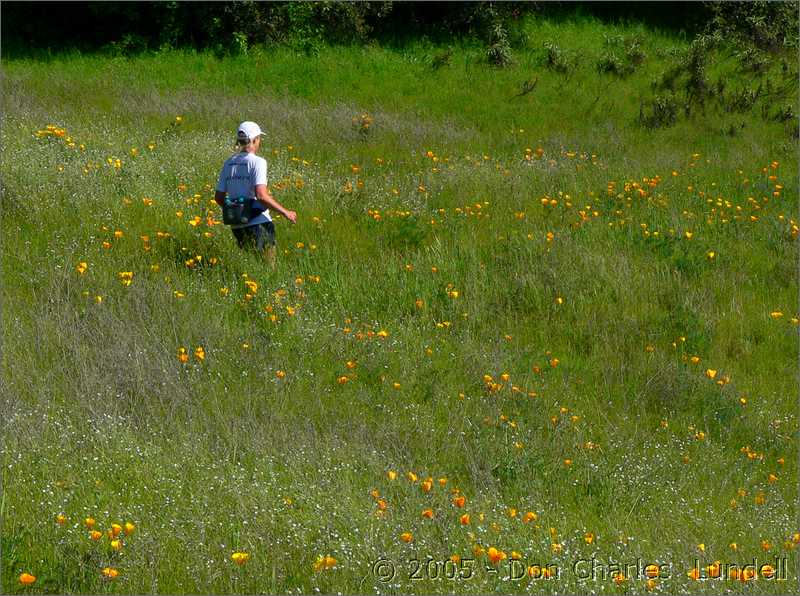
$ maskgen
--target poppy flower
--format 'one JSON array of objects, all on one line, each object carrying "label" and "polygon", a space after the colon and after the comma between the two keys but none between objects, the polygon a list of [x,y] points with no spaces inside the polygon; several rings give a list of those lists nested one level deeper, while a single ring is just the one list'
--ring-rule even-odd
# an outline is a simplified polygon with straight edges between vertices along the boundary
[{"label": "poppy flower", "polygon": [[538,515],[531,511],[527,511],[522,518],[523,523],[529,523],[530,521],[534,521],[538,519]]},{"label": "poppy flower", "polygon": [[486,552],[488,558],[493,565],[497,565],[501,561],[506,559],[507,557],[506,553],[494,547],[490,547]]},{"label": "poppy flower", "polygon": [[33,584],[36,580],[35,576],[24,571],[19,577],[19,583],[25,585],[29,585]]},{"label": "poppy flower", "polygon": [[333,557],[329,555],[319,555],[313,565],[314,572],[319,572],[323,570],[334,568],[333,567],[337,564],[337,560]]}]

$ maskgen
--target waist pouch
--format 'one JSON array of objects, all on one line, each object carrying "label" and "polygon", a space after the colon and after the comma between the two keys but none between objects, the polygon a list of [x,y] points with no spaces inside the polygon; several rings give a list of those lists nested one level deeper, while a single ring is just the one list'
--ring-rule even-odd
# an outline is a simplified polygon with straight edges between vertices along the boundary
[{"label": "waist pouch", "polygon": [[223,218],[223,223],[227,225],[239,225],[248,223],[250,219],[258,215],[262,211],[254,209],[254,199],[245,197],[233,198],[226,198],[222,208]]}]

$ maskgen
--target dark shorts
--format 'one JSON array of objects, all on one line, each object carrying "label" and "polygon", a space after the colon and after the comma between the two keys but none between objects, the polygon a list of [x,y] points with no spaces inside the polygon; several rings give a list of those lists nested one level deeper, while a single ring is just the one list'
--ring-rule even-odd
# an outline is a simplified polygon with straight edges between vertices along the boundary
[{"label": "dark shorts", "polygon": [[259,251],[263,251],[267,247],[276,245],[274,222],[267,222],[242,228],[237,228],[231,229],[234,235],[240,248],[254,248]]}]

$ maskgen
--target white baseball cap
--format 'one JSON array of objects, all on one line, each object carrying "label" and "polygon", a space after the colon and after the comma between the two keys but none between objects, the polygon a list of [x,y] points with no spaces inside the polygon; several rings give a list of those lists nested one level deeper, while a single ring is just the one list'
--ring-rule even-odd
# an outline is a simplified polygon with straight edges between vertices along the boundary
[{"label": "white baseball cap", "polygon": [[239,126],[237,132],[237,139],[244,141],[252,141],[257,137],[264,134],[260,128],[259,125],[251,121],[244,121]]}]

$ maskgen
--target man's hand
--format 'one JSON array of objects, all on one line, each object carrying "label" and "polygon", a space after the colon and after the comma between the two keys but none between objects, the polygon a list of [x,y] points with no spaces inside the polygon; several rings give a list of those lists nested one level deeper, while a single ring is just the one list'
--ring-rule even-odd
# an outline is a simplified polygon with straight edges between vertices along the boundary
[{"label": "man's hand", "polygon": [[256,185],[255,190],[257,199],[261,201],[265,206],[276,211],[288,219],[293,225],[296,221],[297,215],[295,211],[285,209],[282,205],[280,205],[268,191],[266,185]]}]

